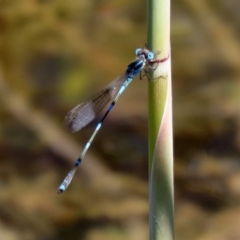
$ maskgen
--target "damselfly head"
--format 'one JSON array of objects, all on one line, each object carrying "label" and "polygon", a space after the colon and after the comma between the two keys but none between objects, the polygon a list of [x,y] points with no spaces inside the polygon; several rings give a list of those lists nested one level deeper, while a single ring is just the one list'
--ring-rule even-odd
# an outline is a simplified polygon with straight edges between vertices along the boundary
[{"label": "damselfly head", "polygon": [[136,56],[139,57],[143,56],[146,60],[153,60],[154,58],[154,53],[146,48],[137,48],[135,51]]}]

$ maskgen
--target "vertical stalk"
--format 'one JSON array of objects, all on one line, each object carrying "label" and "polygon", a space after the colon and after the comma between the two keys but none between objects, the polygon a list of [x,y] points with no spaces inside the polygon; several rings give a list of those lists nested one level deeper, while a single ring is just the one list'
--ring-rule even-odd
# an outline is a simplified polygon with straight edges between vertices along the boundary
[{"label": "vertical stalk", "polygon": [[153,80],[149,82],[148,87],[149,109],[149,202],[150,240],[170,240],[174,239],[174,209],[173,176],[173,152],[172,129],[172,101],[171,78],[170,33],[170,0],[148,0],[148,48],[154,51],[159,51],[158,59],[163,59],[169,57],[166,61],[162,62],[153,73]]}]

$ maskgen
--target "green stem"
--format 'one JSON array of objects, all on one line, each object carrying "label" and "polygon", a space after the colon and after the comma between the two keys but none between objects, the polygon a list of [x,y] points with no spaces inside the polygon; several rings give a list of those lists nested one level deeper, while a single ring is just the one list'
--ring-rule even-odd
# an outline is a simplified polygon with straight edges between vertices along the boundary
[{"label": "green stem", "polygon": [[153,81],[149,81],[148,87],[149,101],[149,194],[150,235],[150,240],[169,240],[174,239],[174,215],[173,172],[173,152],[172,129],[172,102],[171,79],[170,45],[170,0],[148,0],[148,46],[151,50],[160,52],[157,59],[161,59],[169,57],[165,62],[159,64],[159,65],[153,74]]}]

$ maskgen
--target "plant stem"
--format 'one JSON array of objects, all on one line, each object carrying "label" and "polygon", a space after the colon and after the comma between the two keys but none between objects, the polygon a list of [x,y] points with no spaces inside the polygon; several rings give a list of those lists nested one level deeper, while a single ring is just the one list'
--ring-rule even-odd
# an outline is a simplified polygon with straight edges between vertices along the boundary
[{"label": "plant stem", "polygon": [[149,102],[149,189],[150,233],[150,240],[170,240],[174,239],[174,209],[173,176],[173,152],[172,129],[172,101],[171,78],[170,44],[170,0],[148,0],[148,47],[154,51],[161,51],[157,59],[161,59],[169,57],[166,61],[159,64],[157,68],[153,73],[153,80],[149,82],[148,86]]}]

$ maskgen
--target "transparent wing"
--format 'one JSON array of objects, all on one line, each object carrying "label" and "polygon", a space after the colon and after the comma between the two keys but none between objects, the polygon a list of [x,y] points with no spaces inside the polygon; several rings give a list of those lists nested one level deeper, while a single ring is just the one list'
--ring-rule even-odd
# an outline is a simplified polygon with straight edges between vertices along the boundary
[{"label": "transparent wing", "polygon": [[64,120],[64,124],[71,132],[75,132],[78,131],[90,123],[109,102],[114,99],[120,88],[126,79],[126,74],[122,74],[124,75],[121,75],[115,79],[101,91],[85,101],[74,108],[66,115]]}]

